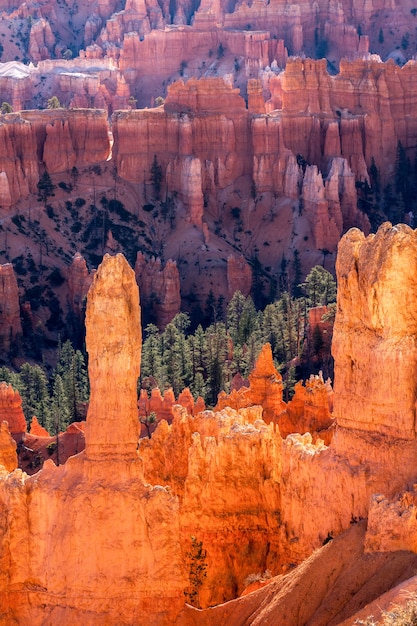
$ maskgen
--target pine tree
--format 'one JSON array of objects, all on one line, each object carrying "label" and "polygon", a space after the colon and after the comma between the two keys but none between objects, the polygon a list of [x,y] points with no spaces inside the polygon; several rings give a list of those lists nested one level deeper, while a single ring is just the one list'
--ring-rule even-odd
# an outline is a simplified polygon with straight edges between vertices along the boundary
[{"label": "pine tree", "polygon": [[51,413],[50,406],[50,398],[48,390],[48,381],[45,372],[37,365],[32,366],[28,362],[22,365],[19,375],[20,382],[18,390],[22,398],[22,408],[27,422],[29,426],[34,415],[38,418],[40,424],[49,430]]},{"label": "pine tree", "polygon": [[69,425],[71,412],[69,406],[68,398],[65,392],[63,381],[59,374],[54,377],[53,389],[51,405],[51,423],[54,435],[56,435],[60,432],[64,431]]},{"label": "pine tree", "polygon": [[54,196],[54,190],[56,189],[56,185],[52,181],[49,173],[45,170],[37,184],[38,194],[38,201],[42,201],[46,204],[48,197]]},{"label": "pine tree", "polygon": [[155,197],[158,201],[160,198],[161,187],[163,178],[163,173],[162,166],[158,162],[156,153],[153,158],[151,169],[151,179],[155,194]]},{"label": "pine tree", "polygon": [[160,332],[156,325],[152,324],[148,324],[145,329],[144,334],[146,338],[142,345],[141,368],[141,381],[151,376],[157,381],[158,385],[163,388],[162,382],[164,378],[162,370],[162,349]]},{"label": "pine tree", "polygon": [[331,274],[321,266],[315,266],[310,271],[302,285],[308,299],[310,306],[325,305],[335,301],[336,297],[336,282]]}]

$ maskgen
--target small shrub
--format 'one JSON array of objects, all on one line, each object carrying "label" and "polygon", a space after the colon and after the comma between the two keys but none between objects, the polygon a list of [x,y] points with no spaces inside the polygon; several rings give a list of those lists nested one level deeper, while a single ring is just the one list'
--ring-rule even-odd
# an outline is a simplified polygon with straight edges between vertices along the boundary
[{"label": "small shrub", "polygon": [[72,187],[65,182],[63,181],[62,181],[58,183],[58,187],[59,187],[68,193],[69,193],[72,191]]},{"label": "small shrub", "polygon": [[47,453],[51,456],[53,455],[57,447],[57,443],[55,441],[50,443],[46,446]]},{"label": "small shrub", "polygon": [[81,208],[82,207],[86,204],[86,200],[83,198],[77,198],[75,201],[75,205],[77,208]]}]

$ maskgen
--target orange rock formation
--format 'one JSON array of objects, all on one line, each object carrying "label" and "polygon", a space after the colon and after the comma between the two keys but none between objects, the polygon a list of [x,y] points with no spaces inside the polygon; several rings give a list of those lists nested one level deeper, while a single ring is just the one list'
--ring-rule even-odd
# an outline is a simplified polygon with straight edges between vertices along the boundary
[{"label": "orange rock formation", "polygon": [[[35,477],[4,473],[0,482],[2,521],[0,528],[0,608],[7,621],[40,624],[50,615],[64,625],[87,620],[91,623],[160,624],[241,626],[249,619],[258,624],[281,621],[299,626],[310,620],[322,625],[350,621],[360,608],[415,573],[415,491],[417,456],[413,412],[417,397],[414,359],[413,298],[417,259],[416,233],[407,227],[384,224],[376,234],[365,238],[358,230],[349,231],[339,245],[338,276],[339,288],[333,348],[336,361],[334,402],[335,432],[329,446],[309,433],[292,433],[283,440],[275,423],[284,416],[294,418],[301,430],[314,418],[318,428],[330,421],[326,385],[318,378],[299,388],[291,404],[282,403],[281,386],[268,346],[263,349],[248,388],[230,394],[239,409],[229,408],[223,396],[220,411],[204,411],[194,416],[176,405],[171,426],[163,419],[150,439],[141,439],[137,455],[138,426],[135,382],[139,371],[140,348],[138,295],[132,272],[122,257],[105,257],[88,295],[87,340],[92,396],[87,419],[86,450],[58,468],[49,461]],[[216,604],[243,592],[247,575],[270,570],[275,577],[269,585],[230,604],[207,610],[180,609],[189,586],[186,561],[192,535],[204,544],[208,574],[198,594],[202,606]],[[86,556],[83,531],[89,536],[89,550]],[[369,517],[368,530],[357,521]],[[367,391],[368,404],[361,395]]]},{"label": "orange rock formation", "polygon": [[3,421],[0,424],[0,474],[5,470],[7,473],[12,472],[17,468],[16,444],[9,431],[7,422]]},{"label": "orange rock formation", "polygon": [[76,316],[81,319],[84,312],[84,300],[85,300],[93,279],[94,274],[89,272],[85,259],[81,255],[80,253],[76,253],[73,258],[69,271],[68,281],[70,305],[71,309]]},{"label": "orange rock formation", "polygon": [[4,382],[0,382],[0,423],[7,421],[9,430],[11,434],[21,434],[26,432],[27,427],[22,408],[22,401],[19,392],[14,390],[11,385],[9,385],[3,381]]},{"label": "orange rock formation", "polygon": [[[138,424],[136,402],[136,381],[140,365],[139,298],[133,272],[121,256],[105,258],[95,277],[89,296],[87,312],[87,344],[90,356],[89,369],[92,393],[87,422],[85,451],[58,468],[50,460],[37,475],[30,478],[11,474],[1,482],[0,493],[2,516],[0,543],[1,578],[0,611],[7,622],[42,624],[47,619],[58,620],[60,624],[88,623],[103,624],[103,619],[117,624],[171,624],[183,602],[183,592],[186,582],[178,540],[177,501],[164,487],[151,487],[143,483],[142,466],[137,454]],[[103,392],[107,398],[107,405],[102,403]]]}]

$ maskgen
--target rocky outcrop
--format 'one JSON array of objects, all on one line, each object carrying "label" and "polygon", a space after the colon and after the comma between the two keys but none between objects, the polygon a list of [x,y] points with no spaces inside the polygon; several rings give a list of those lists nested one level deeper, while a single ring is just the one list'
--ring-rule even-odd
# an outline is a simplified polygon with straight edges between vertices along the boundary
[{"label": "rocky outcrop", "polygon": [[273,422],[277,424],[280,414],[284,411],[286,406],[282,399],[282,392],[283,386],[282,379],[273,362],[272,352],[270,344],[265,344],[261,350],[256,362],[254,368],[249,376],[249,387],[242,387],[238,390],[234,390],[228,395],[224,392],[219,393],[218,402],[214,410],[219,411],[226,407],[231,407],[237,410],[243,408],[259,405],[263,408],[262,414],[263,420],[267,423]]},{"label": "rocky outcrop", "polygon": [[[365,432],[378,432],[389,436],[411,441],[415,439],[415,405],[417,398],[416,383],[412,374],[417,366],[416,334],[417,330],[413,312],[413,298],[417,260],[417,239],[413,230],[403,224],[393,228],[390,223],[385,223],[375,234],[366,238],[360,231],[352,229],[340,243],[337,262],[338,284],[338,304],[332,349],[335,360],[335,411],[339,426]],[[390,394],[382,398],[380,387],[382,383],[390,389]]]},{"label": "rocky outcrop", "polygon": [[[414,429],[415,402],[414,298],[417,256],[416,233],[408,227],[386,224],[368,238],[353,229],[340,242],[337,268],[339,288],[333,347],[336,364],[334,405],[335,427],[330,413],[331,391],[319,376],[298,387],[292,403],[282,402],[282,381],[274,366],[270,346],[264,346],[247,386],[220,398],[216,411],[204,411],[193,416],[184,407],[174,406],[172,425],[162,419],[151,438],[141,439],[137,456],[139,426],[136,387],[140,357],[138,294],[133,274],[122,257],[105,257],[88,295],[87,340],[92,395],[87,419],[86,450],[57,468],[49,460],[35,477],[8,475],[1,479],[0,572],[0,607],[9,622],[43,624],[46,615],[58,616],[61,624],[83,622],[86,615],[92,624],[108,622],[150,624],[194,623],[235,625],[259,611],[259,621],[282,619],[299,626],[311,618],[322,624],[349,618],[367,602],[415,572],[415,542],[415,494],[417,451]],[[244,591],[246,575],[267,570],[280,577],[269,596],[268,585],[240,601],[198,613],[198,623],[190,609],[178,617],[185,593],[191,593],[184,556],[192,550],[190,536],[202,542],[208,574],[197,594],[202,606],[219,603]],[[315,429],[316,433],[291,433],[283,439],[276,425],[286,416],[301,430]],[[311,584],[319,579],[320,588],[300,614],[300,597],[311,597]],[[335,433],[326,446],[319,434],[329,426]],[[84,559],[85,543],[81,528],[89,533],[89,559]],[[368,536],[359,519],[369,517]],[[252,604],[255,597],[265,599],[260,608]],[[184,393],[184,404],[190,404],[189,394]]]},{"label": "rocky outcrop", "polygon": [[[190,535],[194,535],[207,551],[207,579],[200,593],[201,605],[217,603],[233,595],[233,588],[243,591],[246,575],[275,566],[279,546],[275,542],[278,521],[273,512],[279,506],[280,436],[261,420],[261,407],[240,410],[239,414],[229,408],[216,414],[207,410],[193,418],[176,406],[172,427],[162,422],[151,439],[141,439],[140,452],[143,459],[145,476],[151,483],[169,484],[174,492],[180,496],[181,541],[186,550],[190,551]],[[259,506],[264,510],[265,516],[261,524],[258,516]],[[265,543],[265,530],[272,541],[268,547]],[[259,471],[253,472],[255,464]]]},{"label": "rocky outcrop", "polygon": [[0,172],[4,172],[2,176],[3,201],[7,207],[10,199],[13,204],[32,193],[37,193],[37,185],[40,175],[40,159],[44,162],[49,174],[70,171],[74,165],[78,168],[106,160],[110,150],[107,119],[104,111],[92,110],[58,110],[28,111],[2,116],[0,120]]},{"label": "rocky outcrop", "polygon": [[19,392],[14,390],[12,386],[3,381],[4,382],[0,382],[0,423],[7,421],[10,434],[21,434],[26,432],[27,428],[26,422],[22,408],[22,401]]},{"label": "rocky outcrop", "polygon": [[7,354],[13,344],[22,333],[22,329],[20,317],[19,294],[17,281],[12,264],[8,263],[0,266],[0,346],[2,351]]},{"label": "rocky outcrop", "polygon": [[7,473],[13,472],[17,467],[16,443],[11,436],[7,422],[3,421],[0,424],[0,474],[4,473],[4,469]]},{"label": "rocky outcrop", "polygon": [[50,24],[44,17],[32,23],[30,30],[29,41],[29,53],[31,58],[35,61],[51,58],[55,43],[55,39]]},{"label": "rocky outcrop", "polygon": [[[87,417],[86,440],[86,455],[88,459],[104,458],[109,455],[118,458],[135,459],[139,434],[136,403],[136,382],[140,372],[141,338],[139,295],[134,275],[123,256],[119,254],[115,257],[105,256],[94,278],[87,302],[86,321],[86,345],[89,356],[89,371],[94,372],[90,379],[91,396]],[[104,394],[108,396],[108,403],[105,409],[99,404]],[[123,333],[119,330],[122,323]],[[94,419],[87,419],[93,414]]]},{"label": "rocky outcrop", "polygon": [[169,259],[164,267],[162,267],[161,258],[156,258],[146,259],[143,253],[138,252],[135,267],[135,275],[142,294],[142,300],[152,311],[156,318],[159,327],[164,328],[174,317],[180,310],[181,303],[179,274],[176,262]]},{"label": "rocky outcrop", "polygon": [[69,295],[69,303],[71,311],[80,319],[82,319],[85,309],[85,302],[87,294],[93,280],[94,273],[89,271],[85,260],[80,253],[76,253],[73,258],[72,263],[69,269],[68,281]]},{"label": "rocky outcrop", "polygon": [[311,375],[304,385],[301,380],[294,386],[294,396],[287,405],[286,410],[281,416],[279,420],[279,426],[280,432],[283,438],[294,432],[303,434],[308,432],[312,434],[314,440],[320,437],[326,445],[330,444],[334,430],[335,419],[332,417],[333,403],[333,391],[329,380],[324,382],[322,375]]},{"label": "rocky outcrop", "polygon": [[240,291],[245,297],[249,295],[252,287],[252,271],[250,266],[242,255],[238,256],[230,255],[227,260],[227,281],[229,298],[232,298],[236,291]]}]

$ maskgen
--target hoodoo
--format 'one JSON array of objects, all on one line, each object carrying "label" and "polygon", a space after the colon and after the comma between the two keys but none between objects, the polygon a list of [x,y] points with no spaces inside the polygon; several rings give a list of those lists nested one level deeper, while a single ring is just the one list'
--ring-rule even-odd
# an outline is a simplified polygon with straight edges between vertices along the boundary
[{"label": "hoodoo", "polygon": [[[88,296],[87,319],[87,338],[91,399],[87,420],[86,450],[58,467],[48,460],[39,473],[30,478],[19,470],[3,476],[0,485],[1,528],[0,535],[0,624],[40,625],[54,622],[68,626],[78,623],[98,626],[104,624],[171,624],[183,603],[183,592],[186,582],[178,538],[178,501],[163,487],[144,485],[141,461],[137,453],[139,427],[136,404],[136,382],[140,366],[140,346],[139,295],[133,272],[122,255],[113,257],[106,256],[96,275]],[[8,454],[6,466],[13,470]]]}]

